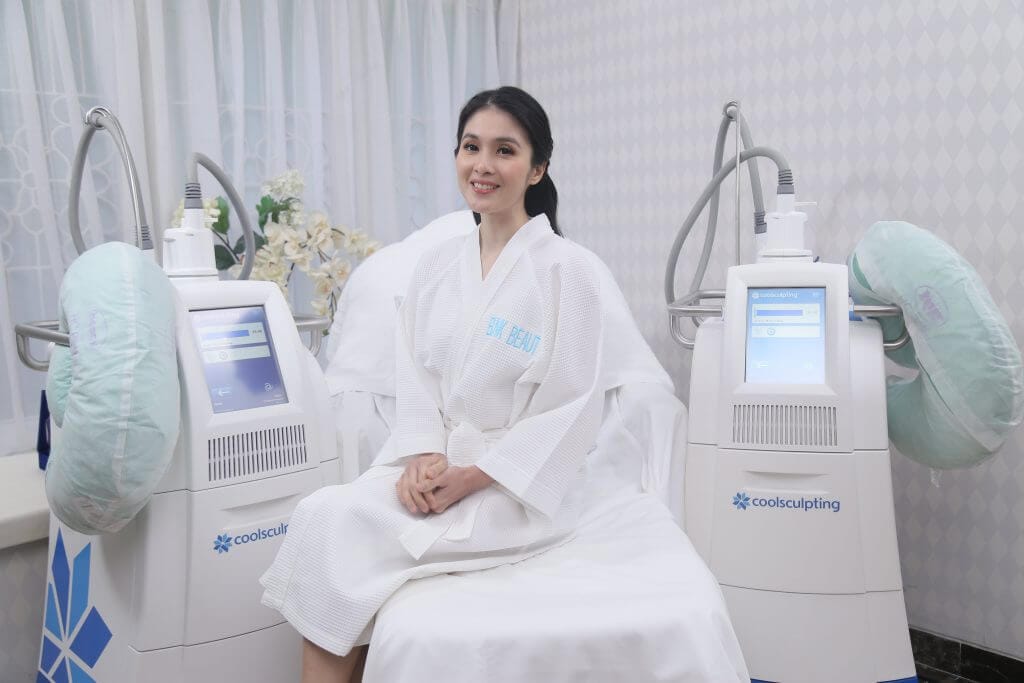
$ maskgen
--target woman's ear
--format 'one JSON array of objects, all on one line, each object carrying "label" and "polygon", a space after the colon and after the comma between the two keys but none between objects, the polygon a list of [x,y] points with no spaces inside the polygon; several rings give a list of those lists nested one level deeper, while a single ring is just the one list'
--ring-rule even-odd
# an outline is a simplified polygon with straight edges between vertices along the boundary
[{"label": "woman's ear", "polygon": [[527,183],[530,185],[535,185],[540,182],[546,172],[549,162],[546,161],[541,164],[535,166],[531,169],[531,173]]}]

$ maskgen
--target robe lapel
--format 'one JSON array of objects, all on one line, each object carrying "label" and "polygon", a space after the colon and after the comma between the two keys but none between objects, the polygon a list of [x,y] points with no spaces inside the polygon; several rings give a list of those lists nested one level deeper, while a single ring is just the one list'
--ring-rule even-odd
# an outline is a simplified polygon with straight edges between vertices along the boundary
[{"label": "robe lapel", "polygon": [[538,240],[554,234],[545,214],[539,214],[521,227],[504,247],[485,278],[481,277],[479,229],[467,236],[463,246],[461,258],[463,333],[455,358],[451,381],[460,376],[478,324],[483,317],[500,287],[526,250]]}]

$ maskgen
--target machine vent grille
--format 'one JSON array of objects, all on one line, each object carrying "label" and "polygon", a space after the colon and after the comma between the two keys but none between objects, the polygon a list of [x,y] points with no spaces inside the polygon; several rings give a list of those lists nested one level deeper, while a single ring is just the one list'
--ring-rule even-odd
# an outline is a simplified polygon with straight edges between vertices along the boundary
[{"label": "machine vent grille", "polygon": [[825,406],[760,404],[738,404],[733,406],[733,441],[739,444],[785,446],[834,447],[838,445],[837,412],[835,407]]},{"label": "machine vent grille", "polygon": [[208,440],[208,474],[210,482],[238,478],[290,468],[307,463],[307,450],[304,425],[298,424],[219,437]]}]

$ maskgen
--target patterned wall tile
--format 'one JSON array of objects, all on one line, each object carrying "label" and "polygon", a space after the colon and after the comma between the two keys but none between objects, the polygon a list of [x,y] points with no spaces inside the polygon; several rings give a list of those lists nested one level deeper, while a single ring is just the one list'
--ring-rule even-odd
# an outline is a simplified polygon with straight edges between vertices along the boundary
[{"label": "patterned wall tile", "polygon": [[[788,0],[755,2],[533,0],[522,5],[520,62],[523,86],[536,95],[552,117],[556,145],[551,171],[560,191],[564,232],[599,253],[615,273],[648,340],[685,395],[691,359],[669,338],[661,291],[665,257],[680,224],[710,176],[714,139],[724,102],[740,99],[756,143],[770,145],[786,154],[796,174],[798,200],[818,202],[809,215],[819,253],[827,261],[842,261],[873,221],[898,218],[932,229],[974,264],[1019,340],[1024,340],[1024,246],[1018,214],[1024,190],[1024,21],[1019,3],[1012,0],[913,2]],[[900,456],[894,460],[896,505],[909,616],[915,626],[1024,658],[1024,431],[1018,430],[999,455],[974,469],[944,473],[934,485],[930,471]],[[718,243],[705,286],[723,286],[725,267],[733,261],[734,212],[732,180],[724,184]],[[701,220],[680,264],[677,289],[685,288],[696,264],[705,223]],[[748,178],[743,178],[744,255],[750,254]],[[774,188],[774,169],[766,162],[759,165],[770,198]]]}]

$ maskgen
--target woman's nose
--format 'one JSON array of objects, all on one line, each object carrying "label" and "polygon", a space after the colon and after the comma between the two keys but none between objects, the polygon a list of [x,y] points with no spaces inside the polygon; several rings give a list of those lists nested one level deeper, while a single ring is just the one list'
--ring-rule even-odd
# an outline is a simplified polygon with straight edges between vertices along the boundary
[{"label": "woman's nose", "polygon": [[485,153],[482,153],[477,156],[476,163],[474,168],[477,173],[490,173],[493,169],[491,156]]}]

